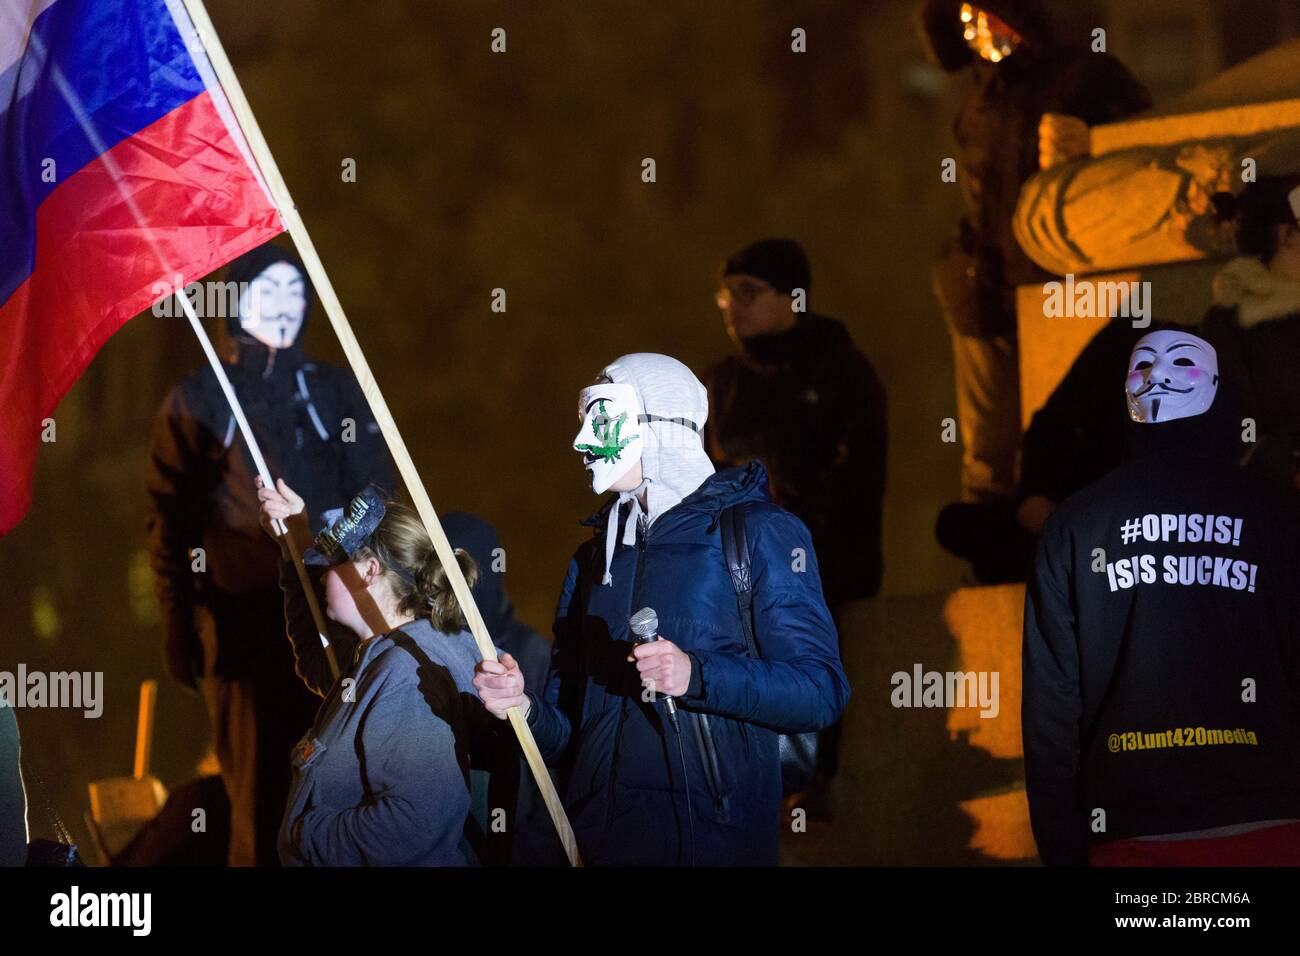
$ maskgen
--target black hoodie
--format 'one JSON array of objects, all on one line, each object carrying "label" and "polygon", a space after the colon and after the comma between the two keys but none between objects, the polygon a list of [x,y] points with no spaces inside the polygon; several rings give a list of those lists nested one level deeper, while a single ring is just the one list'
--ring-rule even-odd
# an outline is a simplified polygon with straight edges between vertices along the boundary
[{"label": "black hoodie", "polygon": [[1300,517],[1295,496],[1258,481],[1234,466],[1242,426],[1231,394],[1223,383],[1210,410],[1199,416],[1150,425],[1131,425],[1129,461],[1064,502],[1049,521],[1040,542],[1025,607],[1022,716],[1028,796],[1033,830],[1042,859],[1049,864],[1083,864],[1089,845],[1137,836],[1181,833],[1269,819],[1300,818],[1300,715],[1296,640],[1300,630]]}]

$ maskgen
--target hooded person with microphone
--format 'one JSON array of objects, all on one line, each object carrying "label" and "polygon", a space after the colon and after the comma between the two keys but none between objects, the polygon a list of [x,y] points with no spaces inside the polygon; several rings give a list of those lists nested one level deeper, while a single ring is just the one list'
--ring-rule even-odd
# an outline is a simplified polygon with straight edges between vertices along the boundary
[{"label": "hooded person with microphone", "polygon": [[488,710],[502,719],[510,707],[522,707],[542,754],[563,772],[564,801],[584,860],[595,865],[775,865],[782,822],[779,735],[821,729],[839,718],[849,694],[809,532],[798,518],[772,503],[762,462],[715,472],[700,440],[708,412],[707,391],[686,366],[668,356],[638,352],[612,361],[579,396],[579,431],[574,440],[597,494],[615,492],[584,524],[594,529],[569,564],[555,619],[552,665],[544,687],[529,686],[512,656],[479,663],[474,683]]}]

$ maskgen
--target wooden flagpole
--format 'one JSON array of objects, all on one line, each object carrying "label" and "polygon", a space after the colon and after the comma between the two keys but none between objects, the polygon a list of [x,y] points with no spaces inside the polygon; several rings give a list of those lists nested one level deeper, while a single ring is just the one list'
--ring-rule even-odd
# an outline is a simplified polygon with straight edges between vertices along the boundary
[{"label": "wooden flagpole", "polygon": [[[497,661],[495,649],[454,552],[336,294],[212,24],[202,0],[182,0],[185,7],[275,203],[304,264],[360,386],[381,429],[400,474],[426,527],[483,659]],[[510,708],[508,716],[572,866],[582,866],[573,832],[526,720],[518,708]]]}]

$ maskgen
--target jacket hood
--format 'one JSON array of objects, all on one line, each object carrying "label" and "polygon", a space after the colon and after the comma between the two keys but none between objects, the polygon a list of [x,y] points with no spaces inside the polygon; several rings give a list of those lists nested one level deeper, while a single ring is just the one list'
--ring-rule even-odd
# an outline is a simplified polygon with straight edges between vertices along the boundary
[{"label": "jacket hood", "polygon": [[1238,326],[1245,328],[1264,322],[1300,313],[1300,282],[1275,273],[1254,257],[1240,257],[1230,261],[1214,278],[1212,288],[1215,305],[1236,309]]},{"label": "jacket hood", "polygon": [[[304,360],[303,346],[315,296],[313,286],[304,265],[294,250],[271,242],[255,248],[232,261],[228,266],[226,281],[241,284],[250,282],[269,266],[279,262],[286,262],[294,266],[303,276],[305,304],[303,323],[292,345],[286,348],[274,350],[247,334],[241,328],[237,302],[234,310],[225,317],[226,344],[225,357],[231,364],[246,369],[255,376],[271,377],[280,368],[290,372],[296,371]],[[272,361],[271,352],[276,353]]]},{"label": "jacket hood", "polygon": [[[649,353],[622,355],[602,371],[614,384],[631,384],[636,389],[643,413],[656,419],[643,424],[643,448],[641,460],[647,495],[647,517],[650,524],[695,491],[715,470],[703,447],[702,435],[708,412],[707,390],[685,364],[668,356]],[[672,421],[658,419],[686,420],[695,428]]]},{"label": "jacket hood", "polygon": [[[768,473],[760,460],[754,458],[745,465],[716,471],[694,492],[679,503],[678,510],[699,512],[711,516],[710,531],[715,527],[724,509],[733,505],[748,502],[772,502]],[[618,499],[613,495],[593,514],[580,523],[585,526],[598,527],[605,525],[609,511]]]},{"label": "jacket hood", "polygon": [[762,462],[755,458],[743,466],[718,471],[705,482],[697,491],[682,502],[681,509],[702,512],[711,515],[710,532],[717,525],[723,510],[734,505],[749,502],[771,502],[771,498],[768,474]]},{"label": "jacket hood", "polygon": [[[629,514],[624,526],[623,543],[634,546],[643,514],[647,527],[698,489],[715,470],[703,447],[702,436],[708,412],[708,392],[686,365],[668,356],[651,353],[632,353],[616,359],[603,369],[602,377],[615,384],[632,384],[646,419],[642,421],[642,482],[637,488],[621,492],[611,500],[606,519],[606,568],[602,584],[613,584],[610,569],[616,547],[617,529],[623,504],[629,504]],[[647,499],[644,512],[638,497],[643,491]]]},{"label": "jacket hood", "polygon": [[[504,589],[504,563],[496,560],[500,555],[501,544],[498,534],[491,524],[476,515],[465,512],[449,512],[441,517],[441,523],[452,546],[469,552],[477,567],[477,579],[472,589],[472,594],[489,632],[495,639],[514,618],[514,609]],[[495,570],[500,563],[502,570]]]},{"label": "jacket hood", "polygon": [[[933,62],[948,72],[956,72],[971,64],[974,54],[963,38],[959,15],[962,0],[923,0],[917,10],[917,19],[923,44]],[[1041,52],[1053,46],[1055,42],[1049,21],[1039,0],[979,0],[978,6],[1002,19],[1020,33],[1030,49]],[[1007,63],[1015,59],[1010,56]]]}]

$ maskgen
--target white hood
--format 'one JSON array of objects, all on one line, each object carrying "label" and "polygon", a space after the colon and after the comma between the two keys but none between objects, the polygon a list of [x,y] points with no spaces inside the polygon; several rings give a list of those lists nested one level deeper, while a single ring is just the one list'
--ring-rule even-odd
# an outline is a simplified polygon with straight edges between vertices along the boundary
[{"label": "white hood", "polygon": [[702,433],[708,412],[707,390],[686,365],[668,356],[652,353],[634,353],[618,358],[605,367],[603,374],[616,384],[630,384],[636,389],[646,421],[642,424],[643,446],[641,459],[644,481],[637,489],[621,493],[609,513],[606,546],[606,570],[603,583],[613,583],[609,570],[614,550],[620,511],[624,503],[631,502],[632,511],[629,515],[623,538],[625,545],[635,545],[639,515],[643,514],[637,495],[644,489],[647,500],[647,527],[697,489],[715,470],[703,447]]}]

